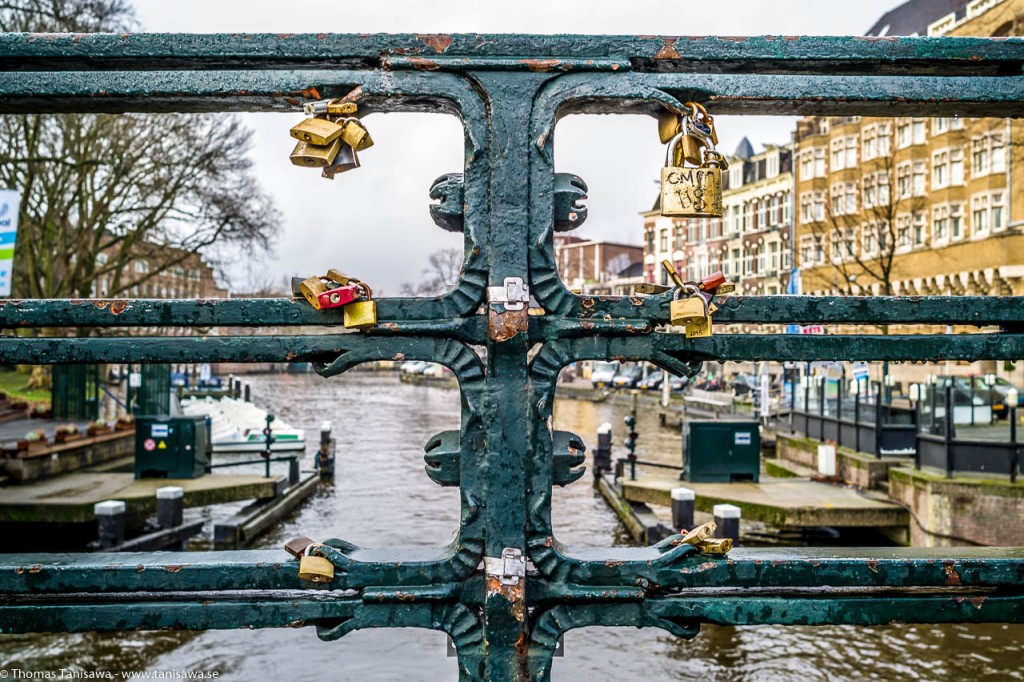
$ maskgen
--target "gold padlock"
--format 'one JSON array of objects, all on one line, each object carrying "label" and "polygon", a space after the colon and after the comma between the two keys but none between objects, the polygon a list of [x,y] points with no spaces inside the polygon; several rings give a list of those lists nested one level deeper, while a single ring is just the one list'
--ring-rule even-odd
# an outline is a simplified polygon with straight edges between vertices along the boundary
[{"label": "gold padlock", "polygon": [[[669,151],[666,155],[666,165],[662,170],[661,214],[665,216],[704,217],[722,217],[722,207],[721,164],[716,160],[705,162],[698,168],[670,165],[670,155],[677,144],[675,140],[669,146]],[[683,135],[676,138],[682,139]]]},{"label": "gold padlock", "polygon": [[717,530],[717,524],[713,521],[709,521],[687,532],[679,542],[681,544],[687,544],[696,545],[707,540]]},{"label": "gold padlock", "polygon": [[305,142],[298,142],[290,156],[291,160],[294,165],[309,167],[321,167],[325,168],[331,166],[338,154],[342,146],[340,136],[328,145],[324,146],[315,145]]},{"label": "gold padlock", "polygon": [[334,579],[334,565],[327,559],[323,557],[308,553],[309,549],[306,554],[300,558],[298,577],[303,580],[319,583],[330,582]]},{"label": "gold padlock", "polygon": [[732,293],[737,289],[735,283],[731,283],[727,282],[727,283],[721,285],[715,289],[715,295],[722,295]]},{"label": "gold padlock", "polygon": [[300,285],[300,291],[308,302],[312,305],[314,309],[320,310],[321,306],[319,300],[319,295],[326,292],[327,288],[321,278],[315,276],[305,279]]},{"label": "gold padlock", "polygon": [[290,133],[292,137],[301,141],[320,146],[325,146],[330,144],[342,134],[343,126],[324,118],[309,118],[291,128]]},{"label": "gold padlock", "polygon": [[685,335],[686,339],[695,338],[704,338],[712,336],[712,323],[710,314],[703,318],[686,324]]},{"label": "gold padlock", "polygon": [[346,274],[338,269],[332,268],[327,271],[326,278],[331,281],[343,286],[351,284],[361,283],[359,279]]},{"label": "gold padlock", "polygon": [[633,293],[640,295],[655,295],[663,293],[670,290],[672,287],[651,283],[641,283],[633,285]]},{"label": "gold padlock", "polygon": [[733,542],[730,538],[720,539],[713,539],[709,538],[695,544],[700,552],[706,554],[723,555],[728,553],[733,547]]},{"label": "gold padlock", "polygon": [[376,308],[376,303],[372,300],[356,301],[343,306],[343,323],[346,328],[355,328],[359,329],[373,326],[377,323]]},{"label": "gold padlock", "polygon": [[659,135],[662,145],[667,143],[680,133],[681,129],[681,117],[676,113],[668,110],[664,110],[659,113],[658,119]]},{"label": "gold padlock", "polygon": [[694,295],[686,298],[678,299],[671,301],[670,306],[670,321],[672,325],[678,326],[687,325],[704,320],[708,315],[708,309],[706,303],[703,298],[698,295]]},{"label": "gold padlock", "polygon": [[357,118],[347,118],[342,121],[343,129],[341,135],[343,140],[348,144],[356,151],[363,151],[373,145],[373,141],[368,131]]},{"label": "gold padlock", "polygon": [[705,146],[704,142],[698,137],[693,135],[683,134],[677,143],[676,147],[673,151],[673,161],[675,166],[681,166],[685,163],[700,165],[702,162],[703,153]]}]

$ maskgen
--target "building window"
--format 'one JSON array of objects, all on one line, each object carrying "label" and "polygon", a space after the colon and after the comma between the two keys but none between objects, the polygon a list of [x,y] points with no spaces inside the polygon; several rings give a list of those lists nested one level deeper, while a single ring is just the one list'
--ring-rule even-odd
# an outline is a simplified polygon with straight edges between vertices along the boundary
[{"label": "building window", "polygon": [[660,236],[659,243],[660,251],[664,252],[668,250],[669,247],[668,230],[663,228],[660,232]]},{"label": "building window", "polygon": [[902,149],[910,146],[911,142],[911,125],[909,121],[902,121],[897,124],[896,134],[897,140],[897,148]]},{"label": "building window", "polygon": [[768,200],[765,198],[757,202],[757,225],[758,229],[764,229],[768,223]]},{"label": "building window", "polygon": [[134,263],[135,272],[141,274],[148,273],[149,269],[148,263],[145,261],[140,259],[136,259]]},{"label": "building window", "polygon": [[913,164],[912,187],[913,196],[924,196],[926,192],[926,164],[923,162],[916,162]]},{"label": "building window", "polygon": [[819,191],[814,193],[813,197],[814,199],[814,219],[818,221],[824,220],[825,214],[825,206],[824,193]]},{"label": "building window", "polygon": [[940,189],[948,186],[950,181],[949,168],[949,150],[933,154],[932,169],[933,176],[932,181],[933,189]]},{"label": "building window", "polygon": [[813,178],[814,164],[813,152],[809,150],[800,156],[799,175],[801,181]]},{"label": "building window", "polygon": [[992,213],[991,224],[993,231],[1001,231],[1006,227],[1005,214],[1005,208],[1002,192],[997,192],[990,195],[991,211]]},{"label": "building window", "polygon": [[824,253],[822,241],[819,237],[812,235],[806,235],[800,239],[800,253],[801,265],[806,266],[812,266],[824,262]]},{"label": "building window", "polygon": [[909,251],[911,244],[911,234],[910,227],[911,219],[909,215],[901,215],[896,217],[896,247],[897,251]]},{"label": "building window", "polygon": [[814,177],[825,177],[825,148],[814,149]]},{"label": "building window", "polygon": [[972,176],[977,177],[994,173],[1001,173],[1006,171],[1006,149],[1002,135],[996,134],[992,134],[972,140]]},{"label": "building window", "polygon": [[949,223],[950,235],[951,239],[956,240],[961,239],[964,233],[963,224],[963,213],[964,209],[963,204],[954,204],[950,206]]},{"label": "building window", "polygon": [[938,117],[933,119],[932,120],[932,134],[935,135],[947,132],[950,128],[951,121],[952,119],[948,117]]},{"label": "building window", "polygon": [[646,249],[649,254],[654,252],[654,230],[648,230],[646,234]]},{"label": "building window", "polygon": [[940,245],[949,241],[949,211],[950,209],[948,204],[941,205],[933,207],[932,214],[932,243],[936,245]]},{"label": "building window", "polygon": [[832,262],[836,263],[848,260],[854,256],[854,235],[853,230],[848,229],[846,230],[833,230],[830,236],[831,246],[831,254]]},{"label": "building window", "polygon": [[769,271],[776,274],[780,266],[779,259],[779,242],[771,242],[769,245]]},{"label": "building window", "polygon": [[925,214],[922,212],[915,212],[912,217],[912,234],[914,246],[921,246],[925,244],[927,237],[927,233],[925,219]]},{"label": "building window", "polygon": [[897,197],[901,199],[909,197],[911,192],[911,164],[901,164],[897,169]]},{"label": "building window", "polygon": [[912,144],[917,145],[924,144],[926,140],[925,125],[925,120],[921,119],[916,119],[911,123],[912,133]]},{"label": "building window", "polygon": [[870,223],[863,226],[862,231],[862,254],[866,257],[872,257],[876,255],[878,247],[877,228],[875,224]]},{"label": "building window", "polygon": [[975,237],[988,235],[989,227],[988,195],[978,195],[973,197],[971,201],[972,209],[971,221],[972,233]]},{"label": "building window", "polygon": [[766,168],[766,176],[769,178],[776,177],[779,173],[779,156],[778,152],[774,152],[767,157]]},{"label": "building window", "polygon": [[813,192],[802,193],[800,197],[801,221],[806,223],[813,221]]}]

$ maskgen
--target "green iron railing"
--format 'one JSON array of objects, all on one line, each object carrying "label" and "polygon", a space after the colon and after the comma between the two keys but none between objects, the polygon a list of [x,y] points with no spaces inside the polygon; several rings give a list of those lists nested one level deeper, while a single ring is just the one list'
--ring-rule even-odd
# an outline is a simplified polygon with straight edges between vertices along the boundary
[{"label": "green iron railing", "polygon": [[[313,626],[328,641],[365,627],[420,627],[446,631],[453,638],[463,679],[548,679],[555,643],[565,630],[588,626],[651,626],[693,638],[702,624],[876,624],[894,622],[1024,622],[1024,549],[736,549],[726,557],[708,557],[671,540],[646,548],[572,550],[552,536],[551,488],[578,479],[580,458],[566,451],[567,434],[548,430],[558,370],[574,360],[620,358],[651,361],[675,373],[693,375],[704,360],[967,360],[1024,358],[1024,300],[1017,298],[719,298],[716,323],[969,324],[1000,327],[1001,332],[971,335],[860,335],[842,336],[724,335],[692,340],[656,329],[667,323],[670,294],[600,299],[574,295],[560,282],[552,252],[553,129],[561,115],[583,112],[654,114],[665,107],[679,111],[686,100],[705,101],[715,114],[774,114],[1018,116],[1024,99],[1024,44],[1015,39],[719,38],[431,35],[0,35],[0,112],[293,111],[314,96],[337,97],[359,88],[360,112],[441,111],[460,116],[465,130],[465,263],[457,288],[438,299],[380,299],[377,326],[359,333],[143,338],[0,338],[0,362],[9,363],[308,361],[325,377],[382,358],[431,360],[451,367],[461,384],[461,432],[432,450],[434,480],[461,488],[461,525],[452,545],[435,549],[364,549],[328,540],[336,575],[327,592],[298,581],[297,564],[283,550],[125,555],[0,555],[0,632]],[[340,314],[285,300],[113,301],[31,301],[0,304],[1,327],[224,326],[340,326]],[[487,286],[502,286],[506,278],[522,278],[547,314],[537,317],[487,300]],[[487,346],[485,362],[469,346]]]}]

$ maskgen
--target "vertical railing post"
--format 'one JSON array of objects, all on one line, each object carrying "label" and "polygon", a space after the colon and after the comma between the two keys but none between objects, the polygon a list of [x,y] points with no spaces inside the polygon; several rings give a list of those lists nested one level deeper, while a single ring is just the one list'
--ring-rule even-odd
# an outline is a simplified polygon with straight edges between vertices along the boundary
[{"label": "vertical railing post", "polygon": [[1008,414],[1010,421],[1009,427],[1010,431],[1011,456],[1010,469],[1010,479],[1011,483],[1016,483],[1018,475],[1019,465],[1019,447],[1017,443],[1017,406],[1008,406]]},{"label": "vertical railing post", "polygon": [[952,460],[952,442],[954,435],[954,418],[952,402],[953,388],[950,382],[944,387],[945,412],[944,435],[944,447],[946,470],[947,477],[952,479],[954,468],[954,463]]}]

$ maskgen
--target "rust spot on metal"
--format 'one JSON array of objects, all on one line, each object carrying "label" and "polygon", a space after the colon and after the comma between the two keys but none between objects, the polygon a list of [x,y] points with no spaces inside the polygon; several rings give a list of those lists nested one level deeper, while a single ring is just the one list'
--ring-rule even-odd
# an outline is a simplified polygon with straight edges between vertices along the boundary
[{"label": "rust spot on metal", "polygon": [[449,48],[452,42],[452,38],[448,35],[444,34],[418,34],[416,37],[425,44],[434,49],[435,53],[443,53]]},{"label": "rust spot on metal", "polygon": [[629,298],[630,303],[636,306],[642,306],[644,302],[642,297],[638,296],[633,296]]},{"label": "rust spot on metal", "polygon": [[946,586],[958,586],[962,585],[959,573],[955,570],[953,561],[948,560],[943,562],[944,564],[944,570],[947,576],[946,583],[945,581]]},{"label": "rust spot on metal", "polygon": [[127,310],[130,304],[127,300],[121,299],[111,300],[108,308],[110,313],[116,316]]},{"label": "rust spot on metal", "polygon": [[521,579],[516,585],[503,585],[497,577],[489,576],[487,580],[486,593],[487,600],[500,596],[509,602],[510,606],[510,614],[517,620],[525,623],[526,613],[525,590],[525,581]]},{"label": "rust spot on metal", "polygon": [[623,565],[624,562],[620,560],[608,560],[604,562],[607,567],[617,567]]},{"label": "rust spot on metal", "polygon": [[580,324],[581,328],[585,330],[589,330],[593,329],[594,325],[593,321],[585,320],[581,320]]},{"label": "rust spot on metal", "polygon": [[679,59],[681,56],[676,50],[674,46],[678,39],[676,38],[663,38],[664,45],[654,56],[655,59]]},{"label": "rust spot on metal", "polygon": [[489,331],[491,340],[502,342],[512,338],[521,332],[527,332],[529,320],[528,311],[524,308],[523,310],[500,313],[492,309],[489,313]]},{"label": "rust spot on metal", "polygon": [[398,331],[398,324],[393,322],[383,323],[378,326],[391,331]]},{"label": "rust spot on metal", "polygon": [[582,298],[581,305],[584,309],[589,310],[593,309],[595,302],[594,298],[587,297],[589,298]]},{"label": "rust spot on metal", "polygon": [[144,572],[146,569],[145,565],[140,564],[136,566],[135,571],[138,573]]},{"label": "rust spot on metal", "polygon": [[302,95],[307,98],[312,99],[318,100],[323,99],[316,87],[311,87],[306,89],[302,90]]},{"label": "rust spot on metal", "polygon": [[184,565],[168,565],[164,567],[165,572],[175,573],[179,572],[183,569]]},{"label": "rust spot on metal", "polygon": [[973,606],[979,611],[988,597],[983,596],[979,596],[970,599],[969,602]]},{"label": "rust spot on metal", "polygon": [[297,621],[292,621],[287,624],[287,628],[301,628],[306,625],[305,621],[301,620],[295,620]]},{"label": "rust spot on metal", "polygon": [[418,70],[436,70],[440,69],[440,65],[435,61],[418,57],[409,57],[409,62],[412,67]]},{"label": "rust spot on metal", "polygon": [[23,567],[18,567],[13,571],[17,574],[20,575],[24,574],[25,570]]},{"label": "rust spot on metal", "polygon": [[546,72],[558,67],[561,63],[561,61],[557,59],[524,59],[519,62],[523,64],[531,71],[534,72]]},{"label": "rust spot on metal", "polygon": [[293,360],[297,357],[297,353],[293,351],[288,351],[285,356],[286,360]]},{"label": "rust spot on metal", "polygon": [[393,358],[396,361],[404,361],[406,357],[404,353],[399,352],[394,355]]},{"label": "rust spot on metal", "polygon": [[869,560],[867,563],[868,568],[874,573],[878,574],[878,561],[874,560]]}]

